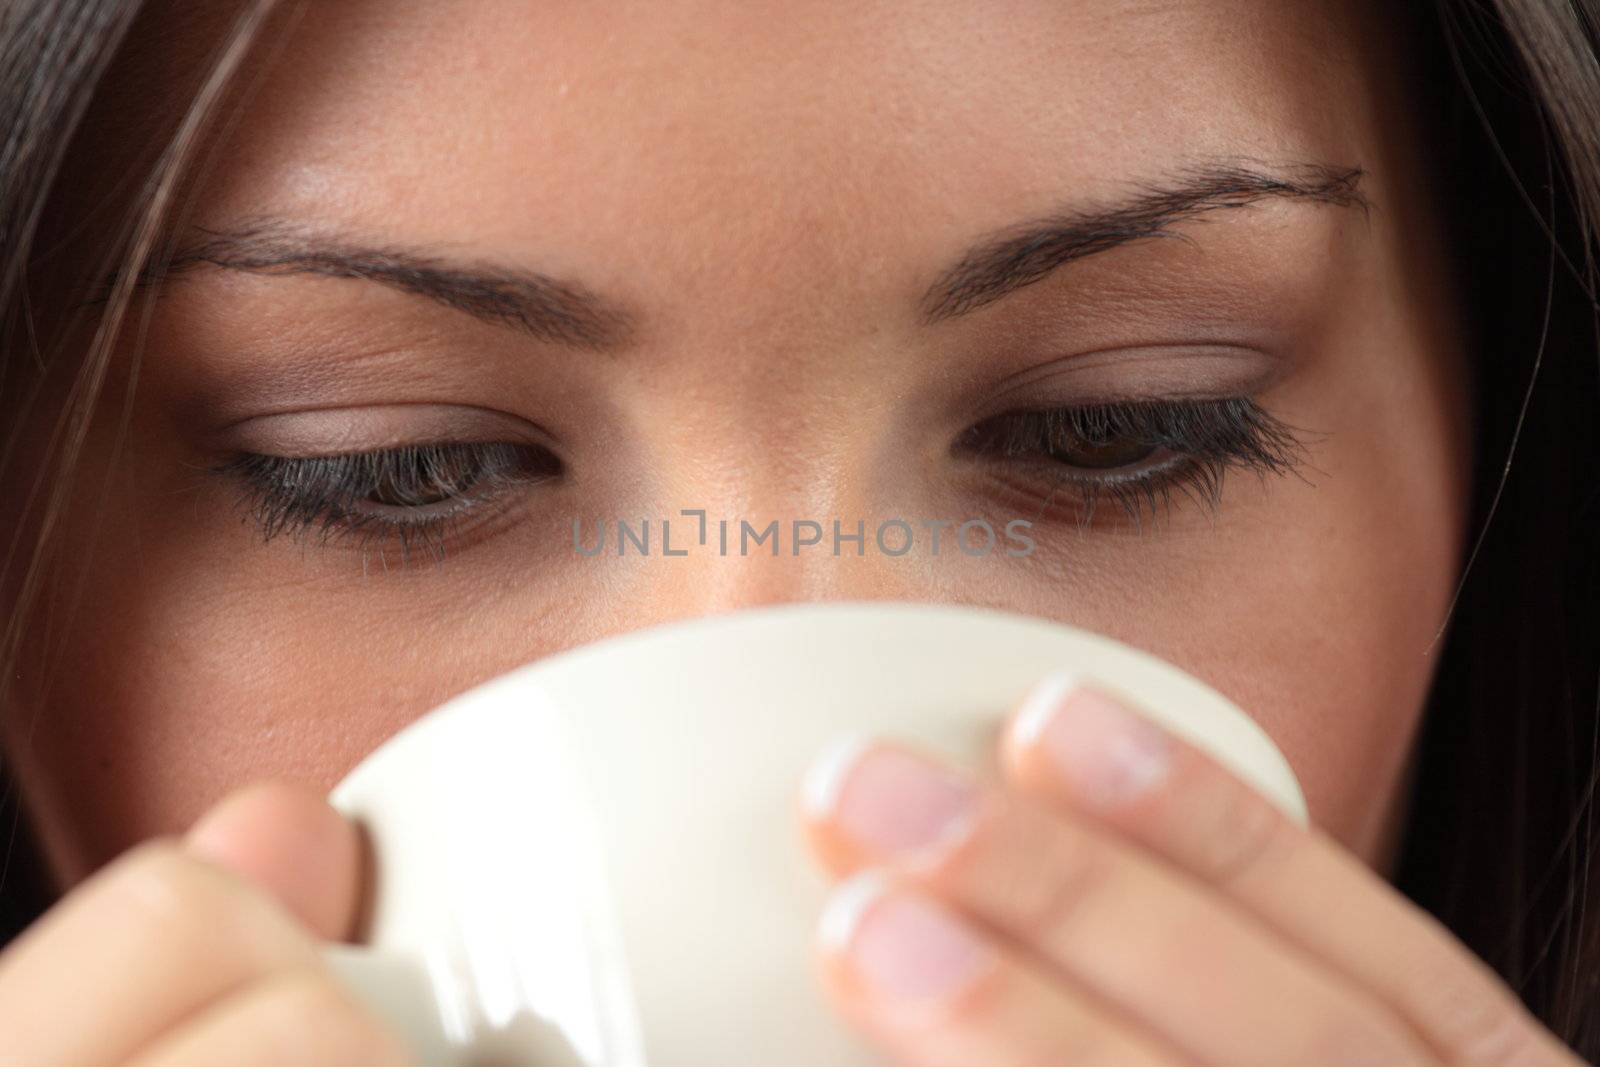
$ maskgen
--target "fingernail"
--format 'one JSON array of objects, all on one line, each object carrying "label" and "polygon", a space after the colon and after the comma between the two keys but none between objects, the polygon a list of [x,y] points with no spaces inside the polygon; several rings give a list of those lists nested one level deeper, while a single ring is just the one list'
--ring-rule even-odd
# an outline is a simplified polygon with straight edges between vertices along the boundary
[{"label": "fingernail", "polygon": [[976,810],[977,788],[927,759],[892,746],[877,744],[870,739],[851,735],[835,745],[810,768],[804,787],[805,804],[814,818],[829,820],[859,846],[876,854],[891,855],[914,862],[934,858],[965,836]]},{"label": "fingernail", "polygon": [[1019,747],[1037,747],[1053,769],[1083,801],[1102,808],[1115,807],[1140,797],[1162,781],[1170,767],[1174,745],[1165,731],[1109,695],[1086,686],[1071,672],[1060,672],[1043,678],[1025,699],[1014,720],[1012,734]]},{"label": "fingernail", "polygon": [[881,869],[867,869],[842,883],[831,896],[819,923],[820,938],[827,949],[848,959],[853,971],[875,995],[899,1001],[940,1001],[970,987],[998,963],[998,953],[977,932],[937,903],[912,893],[897,891]]}]

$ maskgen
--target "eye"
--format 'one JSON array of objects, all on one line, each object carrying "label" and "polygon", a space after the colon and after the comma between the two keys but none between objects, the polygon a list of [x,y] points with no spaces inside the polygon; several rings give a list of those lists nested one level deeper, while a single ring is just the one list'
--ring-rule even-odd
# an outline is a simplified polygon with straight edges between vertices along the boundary
[{"label": "eye", "polygon": [[1104,442],[1086,442],[1077,447],[1065,450],[1057,454],[1057,458],[1068,465],[1090,469],[1113,469],[1132,465],[1146,459],[1157,450],[1152,447],[1139,442],[1121,441]]},{"label": "eye", "polygon": [[265,541],[283,534],[299,535],[318,530],[323,540],[350,538],[363,548],[389,540],[397,542],[404,561],[419,542],[442,558],[448,533],[489,512],[516,488],[558,480],[563,470],[560,460],[546,449],[516,442],[445,442],[363,452],[294,457],[243,452],[210,470],[232,480],[242,491],[242,499]]},{"label": "eye", "polygon": [[386,508],[417,508],[462,499],[490,475],[495,462],[482,448],[451,446],[444,448],[411,448],[376,454],[383,462],[372,464],[373,486],[360,502]]},{"label": "eye", "polygon": [[1110,420],[1096,417],[1095,409],[1079,408],[1027,413],[1003,424],[1003,447],[1013,455],[1034,449],[1066,466],[1091,470],[1111,470],[1138,465],[1162,453],[1162,447],[1123,427],[1110,425]]},{"label": "eye", "polygon": [[1009,412],[984,421],[965,432],[956,443],[956,452],[1032,473],[1050,484],[1052,496],[1063,486],[1075,491],[1085,525],[1091,520],[1096,502],[1109,495],[1136,522],[1147,505],[1153,513],[1170,506],[1173,490],[1186,492],[1210,508],[1218,505],[1223,474],[1235,466],[1273,474],[1297,469],[1302,445],[1295,433],[1246,396],[1220,399],[1140,400]]}]

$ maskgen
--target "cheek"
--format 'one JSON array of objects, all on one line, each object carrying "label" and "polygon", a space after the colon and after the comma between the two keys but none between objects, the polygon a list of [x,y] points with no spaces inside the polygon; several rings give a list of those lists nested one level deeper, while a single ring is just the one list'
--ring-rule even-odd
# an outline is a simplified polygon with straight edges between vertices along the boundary
[{"label": "cheek", "polygon": [[[4,741],[9,759],[15,759],[59,876],[70,884],[134,843],[156,833],[179,833],[223,794],[249,781],[286,777],[330,790],[364,755],[427,710],[477,682],[576,640],[557,627],[529,626],[525,620],[561,618],[560,605],[435,583],[421,593],[391,582],[329,589],[310,582],[241,580],[242,569],[214,563],[215,545],[130,513],[117,522],[121,494],[111,499],[105,526],[117,536],[94,546],[69,541],[87,593],[70,620],[70,644],[56,649],[56,671],[29,676]],[[244,549],[274,560],[279,576],[292,575],[296,552],[263,551],[244,536]],[[23,662],[43,662],[42,638]]]},{"label": "cheek", "polygon": [[[361,575],[358,552],[300,545],[286,537],[265,544],[219,492],[199,489],[189,474],[195,459],[152,424],[139,419],[113,464],[115,417],[101,418],[91,431],[71,502],[55,532],[56,559],[67,562],[49,571],[45,593],[22,626],[24,668],[13,680],[0,718],[0,740],[8,767],[14,768],[58,884],[71,885],[136,842],[152,835],[180,833],[221,796],[247,782],[282,777],[330,789],[364,756],[418,716],[477,683],[526,661],[630,627],[630,611],[642,600],[614,596],[615,573],[596,566],[545,574],[530,556]],[[633,611],[631,626],[652,621],[648,612]]]},{"label": "cheek", "polygon": [[1312,525],[1276,535],[1254,562],[1214,588],[1206,636],[1196,639],[1194,670],[1251,712],[1284,752],[1302,782],[1314,822],[1324,831],[1372,864],[1378,860],[1431,684],[1435,658],[1427,653],[1445,611],[1456,569],[1456,513],[1418,501],[1400,517],[1380,475],[1357,499],[1333,502],[1334,489],[1308,510],[1329,520],[1321,530]]},{"label": "cheek", "polygon": [[[1196,530],[1158,546],[1154,539],[1115,558],[1079,559],[1053,585],[1007,590],[1004,605],[1106,633],[1172,662],[1218,689],[1256,719],[1284,754],[1300,780],[1315,824],[1368,862],[1377,864],[1430,685],[1435,658],[1427,654],[1454,585],[1458,518],[1453,499],[1438,490],[1439,467],[1424,466],[1386,478],[1384,457],[1345,450],[1339,464],[1360,469],[1359,477],[1317,478],[1314,489],[1292,481],[1276,482],[1251,509],[1247,490],[1228,490],[1218,515],[1220,538]],[[1394,483],[1415,479],[1422,496],[1397,509],[1408,490]],[[1342,450],[1323,451],[1330,464]]]},{"label": "cheek", "polygon": [[[1041,533],[1037,559],[858,560],[812,556],[793,567],[759,557],[664,567],[662,559],[556,568],[542,578],[527,557],[337,582],[311,577],[315,546],[261,545],[231,518],[184,499],[152,472],[181,469],[180,457],[160,454],[159,434],[141,435],[112,480],[90,466],[80,498],[62,528],[63,604],[78,580],[84,593],[73,615],[29,619],[24,664],[52,664],[29,675],[0,727],[57,876],[68,885],[146,835],[179,832],[223,793],[249,780],[285,776],[329,788],[379,742],[448,697],[524,661],[609,634],[670,619],[776,600],[883,596],[986,604],[1096,629],[1167,658],[1223,691],[1260,721],[1297,770],[1317,824],[1368,860],[1374,859],[1432,675],[1428,649],[1456,575],[1464,482],[1450,373],[1417,360],[1328,360],[1278,405],[1288,422],[1328,431],[1305,477],[1232,478],[1214,521],[1181,507],[1161,534]],[[967,516],[976,502],[931,489],[913,499],[904,479],[867,495],[887,513]],[[1393,334],[1383,340],[1354,350],[1397,352]],[[92,454],[109,454],[109,434],[90,440]],[[655,501],[638,501],[645,514],[671,513]]]},{"label": "cheek", "polygon": [[1267,524],[1251,560],[1214,585],[1216,599],[1206,640],[1214,649],[1195,653],[1202,673],[1260,719],[1300,774],[1315,822],[1368,862],[1377,861],[1400,803],[1406,761],[1411,754],[1445,638],[1441,633],[1463,562],[1470,487],[1469,400],[1461,349],[1442,333],[1424,337],[1379,323],[1351,352],[1371,354],[1346,360],[1336,380],[1306,384],[1319,398],[1305,422],[1330,430],[1306,475],[1310,483],[1274,499],[1284,518]]},{"label": "cheek", "polygon": [[[713,609],[691,588],[638,586],[616,599],[575,574],[540,599],[524,580],[490,588],[438,581],[412,588],[384,581],[336,592],[311,585],[240,583],[206,561],[215,548],[117,509],[133,502],[116,495],[106,528],[121,535],[92,546],[70,542],[88,589],[47,696],[34,696],[7,724],[6,751],[22,755],[24,783],[57,871],[68,885],[146,835],[179,832],[222,794],[246,781],[283,776],[330,788],[366,753],[427,709],[517,663],[631,625]],[[1238,522],[1220,539],[1196,531],[1162,542],[1131,536],[1114,550],[1081,551],[1044,581],[1020,581],[1019,567],[979,567],[961,557],[925,574],[926,588],[900,588],[899,595],[992,604],[1099,630],[1166,657],[1220,689],[1259,719],[1296,768],[1319,826],[1369,857],[1428,684],[1430,661],[1421,654],[1441,613],[1453,552],[1444,515],[1418,501],[1397,515],[1380,481],[1341,478],[1313,489],[1274,484],[1270,510],[1294,521]],[[30,738],[16,728],[37,715]],[[733,598],[757,599],[748,583]],[[41,646],[23,662],[43,662]],[[583,608],[610,602],[609,613]]]},{"label": "cheek", "polygon": [[1056,554],[1061,566],[1044,580],[1002,587],[1009,606],[1104,632],[1171,661],[1223,692],[1259,722],[1287,757],[1304,787],[1314,823],[1372,865],[1380,862],[1401,803],[1403,780],[1444,640],[1440,634],[1462,563],[1470,488],[1469,400],[1461,351],[1443,331],[1426,334],[1408,322],[1369,312],[1341,329],[1339,344],[1269,402],[1288,424],[1319,433],[1298,478],[1230,474],[1213,523],[1191,516],[1156,535],[1063,540]]}]

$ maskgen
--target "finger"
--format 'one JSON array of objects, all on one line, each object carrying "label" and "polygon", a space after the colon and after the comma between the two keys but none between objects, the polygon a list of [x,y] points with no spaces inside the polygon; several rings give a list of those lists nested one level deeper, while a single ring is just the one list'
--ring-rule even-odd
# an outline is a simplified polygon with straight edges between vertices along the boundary
[{"label": "finger", "polygon": [[1218,890],[1257,919],[1389,1005],[1448,1064],[1577,1063],[1577,1059],[1540,1025],[1488,965],[1463,946],[1438,920],[1402,896],[1364,864],[1317,829],[1304,830],[1205,753],[1136,712],[1108,692],[1079,686],[1066,676],[1046,680],[1031,693],[1009,726],[1002,747],[1002,767],[1017,789],[1107,827]]},{"label": "finger", "polygon": [[358,915],[365,847],[359,828],[336,811],[316,789],[294,782],[266,782],[230,794],[198,820],[184,837],[184,844],[195,853],[229,868],[267,890],[320,938],[347,941],[354,935]]},{"label": "finger", "polygon": [[832,863],[890,865],[1010,940],[1168,1044],[1200,1062],[1238,1067],[1329,1067],[1351,1063],[1382,1063],[1391,1067],[1433,1067],[1437,1061],[1394,1014],[1201,884],[1134,846],[1010,790],[984,788],[935,760],[902,746],[880,744],[849,750],[820,766],[809,793],[815,831]]},{"label": "finger", "polygon": [[189,854],[170,839],[156,839],[134,847],[83,882],[0,954],[0,1034],[4,1034],[4,1062],[62,1067],[106,1067],[120,1063],[150,1039],[209,1002],[279,968],[321,966],[319,951],[295,918],[264,893],[223,868]]},{"label": "finger", "polygon": [[401,1042],[321,971],[295,970],[277,973],[211,1005],[134,1057],[125,1067],[293,1067],[411,1067],[414,1061]]},{"label": "finger", "polygon": [[826,988],[845,1017],[887,1050],[904,1067],[1028,1067],[1045,1063],[1068,1067],[1190,1067],[1191,1061],[1132,1031],[1063,984],[1015,955],[932,897],[900,884],[881,870],[868,870],[837,888],[823,914],[818,939]]}]

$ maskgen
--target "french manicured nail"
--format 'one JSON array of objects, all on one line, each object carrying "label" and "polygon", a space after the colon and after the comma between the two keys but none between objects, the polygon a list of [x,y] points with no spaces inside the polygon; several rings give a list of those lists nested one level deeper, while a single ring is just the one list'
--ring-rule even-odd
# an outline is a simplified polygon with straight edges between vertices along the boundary
[{"label": "french manicured nail", "polygon": [[870,738],[847,737],[831,749],[810,768],[804,788],[804,800],[813,817],[830,821],[856,843],[872,853],[915,861],[935,857],[966,834],[977,807],[978,788],[928,759],[890,745],[875,744]]},{"label": "french manicured nail", "polygon": [[832,894],[819,922],[820,939],[829,950],[846,958],[854,971],[875,995],[902,1002],[940,1002],[970,987],[996,965],[999,953],[965,922],[937,903],[915,893],[896,891],[882,870],[869,868],[840,884]]},{"label": "french manicured nail", "polygon": [[1130,801],[1156,787],[1169,771],[1174,745],[1165,731],[1109,695],[1084,685],[1072,673],[1062,672],[1043,678],[1026,697],[1012,725],[1013,738],[1022,748],[1035,747],[1081,800],[1107,809]]}]

